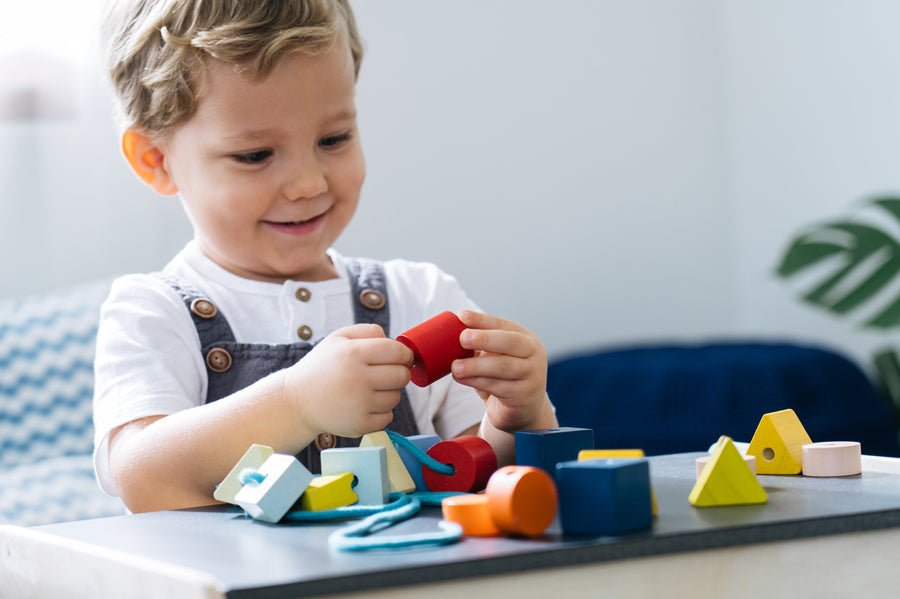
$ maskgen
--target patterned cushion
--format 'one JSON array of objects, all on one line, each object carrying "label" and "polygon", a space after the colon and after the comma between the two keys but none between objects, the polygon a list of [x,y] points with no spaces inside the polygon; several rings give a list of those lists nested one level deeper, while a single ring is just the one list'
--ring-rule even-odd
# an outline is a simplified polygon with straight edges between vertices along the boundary
[{"label": "patterned cushion", "polygon": [[[121,513],[121,504],[100,492],[90,467],[93,440],[92,411],[94,349],[100,305],[108,292],[110,282],[104,281],[60,291],[0,302],[0,474],[5,482],[0,487],[0,520],[24,524],[35,524]],[[117,512],[110,512],[110,502],[116,503]]]},{"label": "patterned cushion", "polygon": [[4,483],[0,489],[0,524],[10,523],[25,526],[39,525],[65,521],[79,520],[125,514],[125,508],[119,499],[105,495],[99,488],[94,476],[91,454],[52,458],[1,470]]}]

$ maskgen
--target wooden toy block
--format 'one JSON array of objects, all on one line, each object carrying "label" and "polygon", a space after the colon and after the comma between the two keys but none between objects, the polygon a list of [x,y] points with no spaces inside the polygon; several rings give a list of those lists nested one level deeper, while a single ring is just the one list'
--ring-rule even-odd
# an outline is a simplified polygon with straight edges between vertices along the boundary
[{"label": "wooden toy block", "polygon": [[496,471],[488,481],[485,492],[488,499],[488,509],[493,520],[499,529],[505,533],[514,535],[535,536],[542,534],[555,518],[558,505],[558,497],[556,487],[551,475],[542,469],[528,466],[506,466]]},{"label": "wooden toy block", "polygon": [[767,503],[767,494],[746,462],[729,437],[722,436],[714,448],[706,465],[697,480],[689,496],[689,502],[698,507],[754,504]]},{"label": "wooden toy block", "polygon": [[300,498],[300,509],[308,511],[324,511],[354,504],[358,501],[358,495],[351,489],[354,477],[352,471],[341,474],[315,477],[310,483],[306,490]]},{"label": "wooden toy block", "polygon": [[302,495],[314,477],[293,455],[277,454],[272,453],[256,471],[264,477],[261,482],[251,482],[244,484],[235,496],[235,502],[249,515],[254,519],[276,524],[286,514]]},{"label": "wooden toy block", "polygon": [[[645,452],[641,449],[589,449],[578,452],[578,460],[597,459],[624,459],[645,458]],[[658,512],[658,505],[651,485],[651,500],[652,514],[655,516]]]},{"label": "wooden toy block", "polygon": [[594,449],[593,430],[584,428],[560,427],[559,428],[519,431],[515,433],[516,465],[542,468],[553,476],[556,471],[556,466],[559,462],[576,460],[581,450]]},{"label": "wooden toy block", "polygon": [[248,468],[258,470],[266,460],[270,456],[274,453],[273,448],[266,446],[257,444],[253,444],[245,453],[217,487],[214,492],[214,498],[219,501],[227,503],[235,504],[235,495],[243,486],[239,478],[242,471]]},{"label": "wooden toy block", "polygon": [[361,505],[383,505],[387,503],[390,490],[390,486],[387,471],[386,451],[384,447],[371,447],[334,448],[321,451],[321,459],[322,475],[332,475],[350,472],[354,475],[356,482],[354,489],[359,498],[357,502]]},{"label": "wooden toy block", "polygon": [[[413,480],[415,483],[415,490],[421,492],[426,492],[429,490],[424,481],[422,470],[422,462],[411,453],[401,446],[395,445],[399,455]],[[437,435],[413,435],[406,438],[423,452],[427,452],[432,446],[441,440]]]},{"label": "wooden toy block", "polygon": [[555,478],[559,496],[559,512],[561,529],[567,534],[604,535],[617,535],[650,527],[653,520],[651,505],[649,466],[645,459],[592,459],[579,461],[568,461],[557,464]]},{"label": "wooden toy block", "polygon": [[423,465],[422,468],[423,478],[429,490],[437,492],[475,492],[483,490],[491,475],[497,468],[497,458],[492,446],[480,437],[469,435],[438,442],[428,450],[427,454],[441,463],[453,465],[455,472],[450,475],[443,475]]},{"label": "wooden toy block", "polygon": [[474,356],[474,351],[462,348],[459,341],[460,334],[467,328],[454,313],[446,311],[409,330],[397,337],[397,341],[401,342],[413,351],[415,359],[410,369],[412,382],[420,387],[424,387],[449,374],[454,360]]},{"label": "wooden toy block", "polygon": [[[696,476],[699,477],[708,461],[709,461],[711,456],[707,455],[696,458],[695,462]],[[746,454],[741,455],[753,474],[756,475],[756,461],[755,456]]]},{"label": "wooden toy block", "polygon": [[385,431],[380,431],[362,436],[360,447],[380,446],[385,448],[386,452],[387,468],[390,487],[391,492],[409,493],[415,490],[416,485],[389,436]]},{"label": "wooden toy block", "polygon": [[813,477],[832,477],[849,476],[861,474],[862,466],[861,445],[857,442],[821,442],[802,445],[802,475]]},{"label": "wooden toy block", "polygon": [[791,408],[764,415],[754,434],[746,454],[753,455],[756,459],[756,469],[758,474],[788,475],[802,473],[802,446],[812,442],[796,414]]},{"label": "wooden toy block", "polygon": [[456,522],[462,526],[464,534],[468,536],[496,536],[500,534],[500,530],[494,521],[488,509],[488,496],[483,494],[463,494],[444,498],[441,503],[443,519],[452,522]]},{"label": "wooden toy block", "polygon": [[645,457],[645,452],[641,449],[584,449],[578,452],[577,460],[594,459],[625,458],[641,458]]}]

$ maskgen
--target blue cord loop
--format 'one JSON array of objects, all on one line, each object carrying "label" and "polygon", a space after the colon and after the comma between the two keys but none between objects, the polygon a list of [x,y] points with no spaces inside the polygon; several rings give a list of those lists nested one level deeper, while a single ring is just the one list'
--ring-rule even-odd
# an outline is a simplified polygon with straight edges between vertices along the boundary
[{"label": "blue cord loop", "polygon": [[266,475],[252,468],[245,468],[239,473],[238,478],[242,485],[253,484],[260,484],[266,479]]},{"label": "blue cord loop", "polygon": [[441,531],[416,533],[403,535],[372,537],[367,536],[401,521],[411,518],[421,509],[421,502],[415,497],[403,495],[403,504],[396,508],[371,515],[360,521],[349,525],[330,534],[328,540],[329,546],[334,549],[346,551],[360,551],[374,549],[402,548],[426,545],[442,545],[457,541],[462,535],[462,528],[459,524],[442,520],[438,524]]},{"label": "blue cord loop", "polygon": [[393,431],[385,430],[392,442],[402,447],[411,454],[419,461],[432,470],[446,476],[452,476],[455,472],[455,467],[450,464],[443,464],[430,456],[405,437]]}]

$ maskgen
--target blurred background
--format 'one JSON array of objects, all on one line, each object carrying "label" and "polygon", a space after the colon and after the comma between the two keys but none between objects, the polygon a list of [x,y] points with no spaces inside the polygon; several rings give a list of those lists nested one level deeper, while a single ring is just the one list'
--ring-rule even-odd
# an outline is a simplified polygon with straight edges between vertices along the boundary
[{"label": "blurred background", "polygon": [[[354,0],[353,4],[367,48],[358,88],[358,109],[369,171],[360,211],[337,246],[344,254],[434,261],[457,278],[482,309],[517,320],[540,334],[552,358],[603,346],[742,337],[820,342],[867,361],[873,349],[893,342],[896,331],[873,332],[799,301],[805,282],[778,278],[775,271],[792,238],[811,224],[848,216],[867,198],[900,192],[900,49],[895,42],[900,4],[893,1],[741,0],[458,0],[452,3]],[[5,8],[7,23],[41,23],[7,30],[0,44],[0,298],[16,297],[126,273],[160,269],[192,235],[176,199],[157,197],[133,176],[121,156],[96,38],[101,0],[76,2],[16,3]]]}]

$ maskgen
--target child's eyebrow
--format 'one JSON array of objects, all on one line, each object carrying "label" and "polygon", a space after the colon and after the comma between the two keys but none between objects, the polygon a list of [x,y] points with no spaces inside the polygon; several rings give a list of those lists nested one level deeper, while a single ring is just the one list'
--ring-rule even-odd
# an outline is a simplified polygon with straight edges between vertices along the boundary
[{"label": "child's eyebrow", "polygon": [[[262,128],[260,129],[250,129],[227,134],[222,136],[222,139],[226,141],[250,141],[258,139],[270,138],[284,132],[276,128]],[[323,122],[330,123],[355,120],[357,115],[356,110],[340,110],[329,117]]]}]

